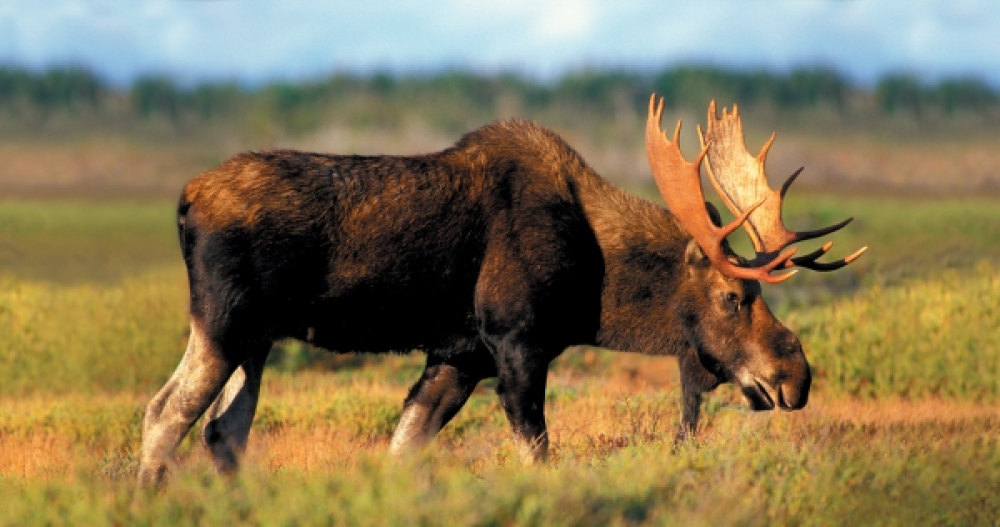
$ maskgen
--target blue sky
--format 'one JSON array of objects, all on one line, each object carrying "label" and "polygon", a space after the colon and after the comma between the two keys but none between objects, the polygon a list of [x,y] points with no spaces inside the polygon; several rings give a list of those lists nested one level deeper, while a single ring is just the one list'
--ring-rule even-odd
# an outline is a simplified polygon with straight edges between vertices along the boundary
[{"label": "blue sky", "polygon": [[336,71],[368,72],[375,71],[423,72],[457,68],[486,72],[511,71],[547,79],[584,67],[658,68],[693,63],[784,71],[795,66],[830,65],[857,82],[870,83],[887,73],[908,72],[932,81],[945,77],[974,76],[1000,87],[1000,2],[989,0],[835,0],[707,0],[687,2],[644,0],[501,0],[331,1],[309,0],[5,0],[0,7],[0,63],[39,68],[67,64],[86,65],[113,82],[124,83],[144,74],[169,74],[187,82],[224,79],[252,83],[269,80],[317,77]]}]

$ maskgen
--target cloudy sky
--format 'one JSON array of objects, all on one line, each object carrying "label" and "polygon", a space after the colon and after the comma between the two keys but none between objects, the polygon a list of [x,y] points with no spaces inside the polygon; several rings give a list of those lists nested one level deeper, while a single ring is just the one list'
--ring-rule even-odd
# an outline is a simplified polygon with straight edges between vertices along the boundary
[{"label": "cloudy sky", "polygon": [[228,79],[251,83],[277,78],[290,79],[321,76],[336,71],[370,72],[375,71],[427,72],[457,67],[479,71],[511,71],[547,79],[581,67],[663,68],[670,65],[696,63],[783,71],[795,66],[830,65],[858,82],[870,83],[888,72],[908,72],[932,81],[943,77],[974,76],[1000,87],[1000,2],[989,0],[755,0],[710,0],[686,2],[657,0],[398,0],[282,0],[5,0],[0,6],[0,63],[35,68],[69,64],[89,66],[113,82],[125,83],[145,73],[170,74],[187,81]]}]

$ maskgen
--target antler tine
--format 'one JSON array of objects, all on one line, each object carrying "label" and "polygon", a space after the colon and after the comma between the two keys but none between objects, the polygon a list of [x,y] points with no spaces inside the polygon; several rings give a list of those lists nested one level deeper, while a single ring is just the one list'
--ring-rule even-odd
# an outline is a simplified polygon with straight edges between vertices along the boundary
[{"label": "antler tine", "polygon": [[[823,236],[839,230],[851,222],[852,218],[830,226],[815,230],[795,232],[787,229],[782,221],[782,201],[791,185],[802,172],[802,168],[795,171],[776,192],[769,187],[764,169],[767,155],[776,138],[773,132],[756,157],[746,151],[742,126],[737,107],[730,113],[724,108],[720,119],[713,100],[709,106],[707,127],[705,131],[698,129],[701,144],[708,149],[706,168],[711,182],[734,215],[741,215],[750,205],[763,201],[743,225],[750,237],[757,255],[747,265],[762,265],[779,257],[783,249],[794,243]],[[828,263],[815,262],[830,248],[826,247],[811,254],[784,261],[785,266],[795,265],[819,271],[834,270],[852,262],[865,251],[861,250],[840,261]]]},{"label": "antler tine", "polygon": [[786,262],[786,266],[790,267],[793,266],[801,266],[806,267],[806,266],[825,254],[833,246],[833,242],[827,242],[820,248],[810,253],[801,256],[795,257]]},{"label": "antler tine", "polygon": [[811,239],[818,238],[839,230],[853,221],[853,217],[849,217],[839,223],[818,229],[806,231],[795,232],[795,240],[791,243],[794,243]]},{"label": "antler tine", "polygon": [[[768,140],[766,141],[757,157],[756,158],[763,167],[764,162],[765,163],[767,155],[772,145],[776,139],[777,132],[772,132],[772,133]],[[797,173],[790,179],[793,180],[799,174]],[[798,172],[801,172],[801,167]]]},{"label": "antler tine", "polygon": [[[783,184],[779,192],[779,197],[784,199],[785,195],[790,187],[802,172],[805,167],[801,167],[798,169],[789,176]],[[772,138],[776,136],[773,134]]]},{"label": "antler tine", "polygon": [[[794,265],[820,272],[827,272],[839,269],[851,263],[861,256],[869,248],[865,246],[850,255],[842,259],[831,262],[816,262],[815,260],[827,251],[821,249],[802,257],[794,258],[790,260]],[[824,248],[833,244],[830,241]]]},{"label": "antler tine", "polygon": [[[789,243],[795,243],[823,236],[839,230],[849,224],[853,221],[853,217],[850,217],[845,220],[833,225],[819,229],[804,231],[794,232],[794,239]],[[805,168],[801,167],[788,177],[781,187],[778,196],[780,200],[784,199],[785,195],[792,184]]]},{"label": "antler tine", "polygon": [[653,94],[650,100],[646,131],[647,153],[654,178],[664,199],[679,222],[696,241],[712,264],[723,273],[736,278],[758,280],[770,283],[777,283],[790,277],[793,273],[771,276],[769,272],[786,263],[796,249],[791,249],[763,265],[756,267],[741,267],[730,262],[722,248],[722,243],[727,236],[738,228],[764,201],[751,204],[738,214],[734,221],[721,228],[712,223],[705,206],[705,200],[700,178],[700,167],[708,151],[710,144],[705,144],[694,163],[685,160],[680,150],[680,139],[681,121],[677,125],[671,142],[660,128],[664,102]]}]

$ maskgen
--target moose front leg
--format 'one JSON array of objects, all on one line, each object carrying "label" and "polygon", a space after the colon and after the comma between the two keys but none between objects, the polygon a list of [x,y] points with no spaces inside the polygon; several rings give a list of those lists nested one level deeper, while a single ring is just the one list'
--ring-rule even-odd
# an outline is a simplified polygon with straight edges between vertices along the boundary
[{"label": "moose front leg", "polygon": [[675,439],[675,443],[681,443],[694,438],[696,435],[702,399],[702,391],[691,388],[689,384],[683,384],[682,391],[683,404],[682,409],[681,423]]},{"label": "moose front leg", "polygon": [[496,390],[513,432],[515,444],[523,464],[531,466],[547,460],[549,443],[544,413],[544,406],[547,377],[547,364],[531,364],[526,361],[510,361],[498,368],[498,382]]},{"label": "moose front leg", "polygon": [[682,401],[683,399],[681,422],[678,432],[675,438],[677,444],[694,438],[696,434],[702,400],[702,394],[715,388],[721,383],[720,379],[703,365],[694,349],[687,349],[678,355],[678,359],[682,388]]}]

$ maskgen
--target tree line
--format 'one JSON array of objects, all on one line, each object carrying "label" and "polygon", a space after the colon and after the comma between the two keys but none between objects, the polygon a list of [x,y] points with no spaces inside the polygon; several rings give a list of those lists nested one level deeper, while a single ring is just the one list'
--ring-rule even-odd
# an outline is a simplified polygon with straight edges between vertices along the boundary
[{"label": "tree line", "polygon": [[928,83],[908,74],[887,75],[871,87],[854,83],[836,70],[822,67],[803,68],[781,73],[763,70],[746,71],[703,66],[678,66],[655,72],[620,70],[579,70],[549,83],[513,74],[490,75],[459,71],[420,75],[360,74],[338,73],[319,79],[246,86],[233,82],[208,82],[187,86],[167,76],[143,76],[125,87],[111,85],[90,69],[78,67],[56,67],[42,71],[0,65],[0,118],[15,124],[43,121],[55,115],[88,117],[98,121],[107,116],[133,121],[158,120],[179,126],[236,120],[246,126],[276,127],[289,134],[307,133],[333,114],[352,125],[388,122],[412,114],[445,128],[465,129],[469,123],[512,109],[530,115],[560,106],[580,108],[592,113],[612,112],[623,104],[643,108],[653,90],[664,97],[668,107],[702,111],[708,98],[752,108],[767,107],[783,113],[826,109],[834,112],[863,113],[866,117],[983,114],[1000,108],[1000,92],[984,81],[973,77],[949,79]]}]

